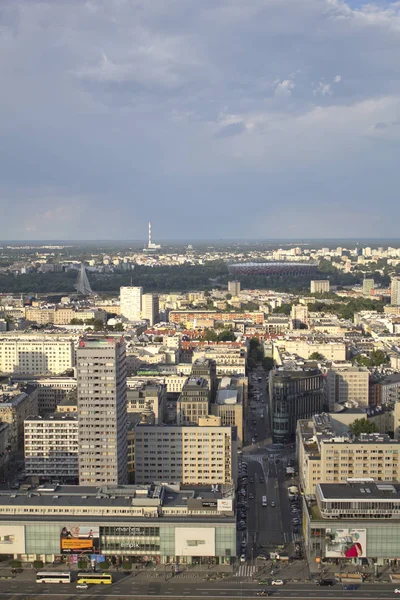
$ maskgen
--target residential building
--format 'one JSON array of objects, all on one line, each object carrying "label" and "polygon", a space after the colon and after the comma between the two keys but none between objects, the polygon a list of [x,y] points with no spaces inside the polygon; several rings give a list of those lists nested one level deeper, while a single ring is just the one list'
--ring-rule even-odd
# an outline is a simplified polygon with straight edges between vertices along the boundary
[{"label": "residential building", "polygon": [[300,304],[294,304],[291,309],[291,317],[294,330],[295,329],[299,329],[303,328],[308,325],[308,306]]},{"label": "residential building", "polygon": [[330,291],[330,281],[328,280],[311,280],[310,283],[310,293],[326,293]]},{"label": "residential building", "polygon": [[167,565],[169,570],[179,563],[230,564],[236,556],[237,537],[234,507],[234,491],[231,486],[205,487],[198,489],[153,483],[147,486],[75,486],[41,485],[32,492],[12,494],[8,491],[0,491],[0,539],[4,541],[0,546],[1,558],[12,556],[24,562],[38,560],[48,563],[69,561],[73,554],[92,553],[109,557],[113,556],[139,563],[150,561]]},{"label": "residential building", "polygon": [[369,405],[369,379],[370,377],[368,369],[363,367],[343,366],[333,366],[327,370],[326,379],[326,405],[329,411],[335,410],[335,404],[345,405],[345,403],[351,402],[353,406],[367,408]]},{"label": "residential building", "polygon": [[202,311],[194,310],[172,310],[169,314],[169,322],[179,324],[193,325],[194,322],[204,320],[223,321],[221,322],[234,321],[240,321],[247,320],[254,323],[264,323],[264,313],[262,312],[234,313],[236,312],[223,312],[203,310]]},{"label": "residential building", "polygon": [[142,287],[128,286],[124,286],[120,288],[120,313],[122,317],[129,321],[137,321],[141,320],[142,316],[142,301],[143,289]]},{"label": "residential building", "polygon": [[228,375],[232,376],[237,375],[245,376],[246,372],[247,349],[243,343],[231,342],[233,343],[216,343],[200,344],[193,349],[192,361],[194,365],[197,360],[203,358],[214,361],[216,365],[216,375],[221,376]]},{"label": "residential building", "polygon": [[[214,426],[210,424],[195,426],[187,426],[138,424],[135,428],[134,435],[134,448],[135,482],[142,484],[149,483],[154,480],[164,482],[179,482],[185,485],[235,484],[237,468],[237,443],[235,430],[226,426]],[[210,423],[206,418],[205,423]]]},{"label": "residential building", "polygon": [[38,415],[38,393],[36,387],[32,385],[2,384],[0,387],[0,422],[8,423],[8,446],[12,452],[23,449],[24,439],[24,420],[29,417]]},{"label": "residential building", "polygon": [[38,407],[39,415],[46,415],[55,412],[62,401],[69,399],[76,403],[76,396],[77,382],[74,377],[41,377],[35,378],[31,377],[31,378],[18,379],[14,377],[13,381],[26,384],[31,384],[37,387],[38,395]]},{"label": "residential building", "polygon": [[209,384],[206,379],[191,376],[183,387],[181,395],[179,397],[177,404],[177,424],[183,426],[198,425],[200,417],[201,418],[209,416],[210,392]]},{"label": "residential building", "polygon": [[322,412],[324,399],[323,384],[323,375],[319,369],[279,370],[275,369],[270,371],[269,380],[269,415],[272,435],[275,442],[285,442],[292,441],[296,432],[296,425],[298,420],[308,418],[317,413]]},{"label": "residential building", "polygon": [[379,402],[382,406],[386,406],[394,404],[400,401],[400,373],[394,373],[386,376],[379,381]]},{"label": "residential building", "polygon": [[111,484],[124,484],[127,480],[127,413],[126,390],[126,364],[125,341],[111,338],[89,337],[80,340],[76,353],[77,361],[77,395],[79,430],[79,481],[81,485],[93,486]]},{"label": "residential building", "polygon": [[315,493],[315,488],[318,483],[341,483],[350,478],[357,478],[372,477],[377,480],[387,481],[400,480],[400,442],[392,439],[386,434],[363,434],[355,438],[336,425],[329,414],[320,414],[308,420],[299,420],[297,427],[297,448],[299,468],[299,476],[302,489],[306,495]]},{"label": "residential building", "polygon": [[237,433],[237,439],[238,447],[241,448],[243,444],[243,395],[244,389],[240,379],[233,378],[226,376],[220,380],[216,396],[215,402],[210,404],[210,414],[221,418],[221,426],[229,426],[235,428]]},{"label": "residential building", "polygon": [[152,326],[159,321],[159,298],[157,294],[143,294],[142,299],[142,319],[148,320],[150,326]]},{"label": "residential building", "polygon": [[315,337],[313,336],[290,337],[288,336],[283,339],[279,339],[273,340],[273,348],[274,352],[273,357],[279,366],[280,362],[280,353],[283,349],[288,353],[297,355],[302,358],[309,359],[312,354],[317,353],[322,355],[326,360],[331,361],[338,362],[346,360],[346,346],[344,341],[329,340],[319,335]]},{"label": "residential building", "polygon": [[391,304],[394,305],[400,305],[400,277],[396,276],[391,278]]},{"label": "residential building", "polygon": [[5,422],[0,422],[0,467],[2,467],[8,462],[9,458],[9,439],[8,435],[9,433],[9,424]]},{"label": "residential building", "polygon": [[228,292],[234,297],[238,297],[240,294],[241,289],[241,285],[239,281],[235,280],[236,281],[229,281],[228,284]]},{"label": "residential building", "polygon": [[[321,483],[317,485],[315,499],[303,499],[303,520],[304,544],[309,564],[315,565],[321,561],[344,565],[348,565],[351,559],[358,564],[361,558],[382,566],[395,564],[400,554],[400,484],[396,482],[380,482],[367,476],[349,480],[345,483]],[[355,573],[352,577],[352,583],[357,578],[361,584],[363,580],[362,575]],[[341,565],[336,569],[341,572]]]},{"label": "residential building", "polygon": [[24,423],[25,439],[24,443],[25,469],[27,476],[34,477],[44,481],[54,480],[77,484],[79,475],[78,460],[78,423],[77,414],[55,413],[44,418],[39,416],[29,417]]},{"label": "residential building", "polygon": [[363,281],[362,287],[362,291],[363,295],[369,297],[371,294],[371,290],[373,290],[375,286],[375,284],[374,279],[370,278],[365,278]]},{"label": "residential building", "polygon": [[20,337],[4,337],[0,338],[0,372],[4,373],[30,375],[54,375],[63,373],[74,366],[74,345],[72,339],[54,338],[53,336],[41,337],[22,336]]}]

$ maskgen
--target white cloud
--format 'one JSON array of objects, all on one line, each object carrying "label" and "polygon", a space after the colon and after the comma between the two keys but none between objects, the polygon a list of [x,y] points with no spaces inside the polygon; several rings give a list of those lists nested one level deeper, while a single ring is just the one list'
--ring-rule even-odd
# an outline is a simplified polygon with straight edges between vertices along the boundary
[{"label": "white cloud", "polygon": [[282,96],[287,97],[292,95],[292,91],[295,89],[296,85],[292,80],[288,79],[276,82],[276,86],[274,91],[274,95],[277,96]]}]

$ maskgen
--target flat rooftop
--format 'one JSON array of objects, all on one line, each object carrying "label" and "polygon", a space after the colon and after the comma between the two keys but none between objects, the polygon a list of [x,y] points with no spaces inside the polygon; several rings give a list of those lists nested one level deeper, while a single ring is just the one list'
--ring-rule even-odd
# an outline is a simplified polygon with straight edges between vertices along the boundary
[{"label": "flat rooftop", "polygon": [[396,482],[379,482],[377,483],[372,480],[357,480],[353,479],[343,484],[319,484],[318,486],[322,500],[328,501],[331,500],[359,500],[363,501],[380,500],[390,501],[397,500],[400,502],[400,483]]}]

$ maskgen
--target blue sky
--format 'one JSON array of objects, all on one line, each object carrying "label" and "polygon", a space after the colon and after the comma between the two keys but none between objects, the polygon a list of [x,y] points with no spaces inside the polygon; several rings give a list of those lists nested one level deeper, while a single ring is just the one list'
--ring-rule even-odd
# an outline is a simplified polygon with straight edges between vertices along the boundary
[{"label": "blue sky", "polygon": [[148,219],[153,222],[154,238],[171,239],[306,237],[399,237],[400,45],[400,2],[314,0],[2,0],[0,15],[0,203],[3,239],[145,239]]}]

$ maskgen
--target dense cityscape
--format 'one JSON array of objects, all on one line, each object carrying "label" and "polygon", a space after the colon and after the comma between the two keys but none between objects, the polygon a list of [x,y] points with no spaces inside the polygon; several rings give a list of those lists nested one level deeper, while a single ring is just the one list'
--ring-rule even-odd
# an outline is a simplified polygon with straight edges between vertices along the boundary
[{"label": "dense cityscape", "polygon": [[[136,595],[188,595],[200,588],[207,595],[312,595],[316,585],[352,591],[377,588],[384,593],[397,585],[400,530],[400,248],[352,243],[341,246],[287,243],[247,246],[201,248],[189,244],[169,251],[149,238],[144,248],[129,253],[125,248],[100,252],[83,245],[5,245],[2,250],[3,275],[22,281],[23,293],[2,290],[0,302],[0,470],[1,572],[12,574],[8,586],[31,585],[33,565],[37,583],[75,583],[77,590],[97,590],[96,583],[109,583],[120,596],[133,587]],[[141,264],[200,269],[216,263],[227,272],[189,290],[150,292],[136,282],[136,273]],[[32,292],[27,277],[34,272],[37,277],[73,273],[74,292]],[[96,290],[93,275],[106,276],[125,271],[130,281],[115,293]],[[255,285],[250,289],[243,284],[249,277]]]}]

